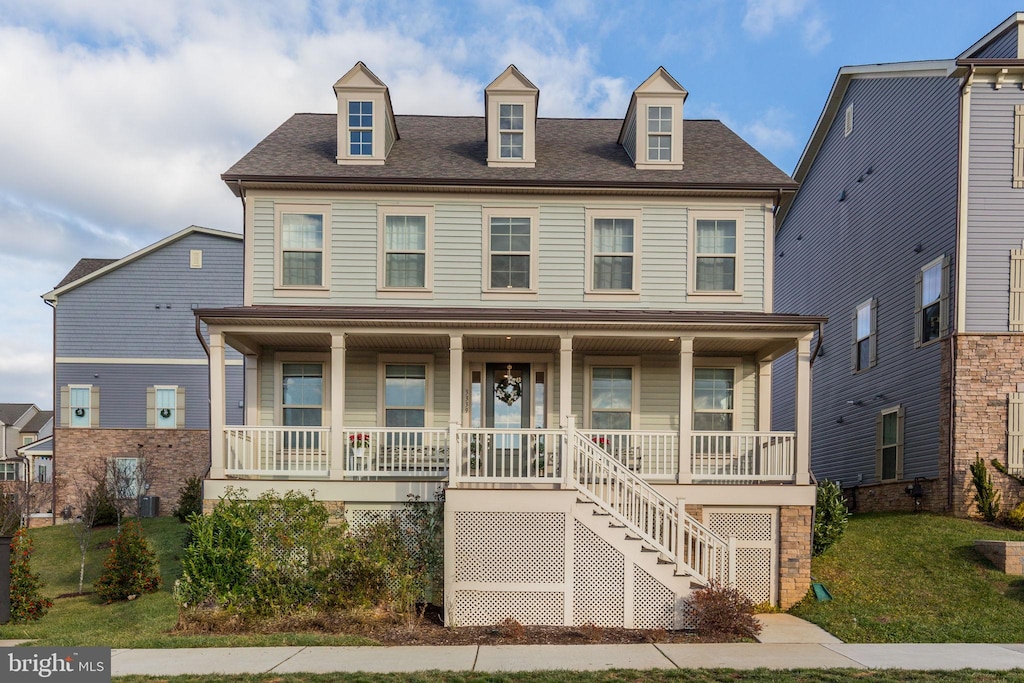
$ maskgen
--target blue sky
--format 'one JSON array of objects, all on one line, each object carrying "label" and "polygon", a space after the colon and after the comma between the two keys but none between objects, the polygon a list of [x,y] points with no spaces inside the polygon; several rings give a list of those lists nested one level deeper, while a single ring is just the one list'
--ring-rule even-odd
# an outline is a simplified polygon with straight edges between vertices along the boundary
[{"label": "blue sky", "polygon": [[334,3],[295,0],[261,3],[240,0],[159,2],[132,0],[0,0],[0,322],[0,402],[33,402],[51,408],[51,310],[39,299],[82,257],[118,258],[192,224],[240,232],[240,205],[218,176],[294,111],[334,111],[333,82],[360,59],[389,85],[396,113],[481,114],[483,87],[513,62],[539,87],[541,116],[622,117],[632,90],[661,65],[689,90],[685,118],[719,118],[786,172],[792,172],[841,65],[954,58],[1021,6],[998,0],[975,2],[952,1],[680,0],[676,2],[425,0]]}]

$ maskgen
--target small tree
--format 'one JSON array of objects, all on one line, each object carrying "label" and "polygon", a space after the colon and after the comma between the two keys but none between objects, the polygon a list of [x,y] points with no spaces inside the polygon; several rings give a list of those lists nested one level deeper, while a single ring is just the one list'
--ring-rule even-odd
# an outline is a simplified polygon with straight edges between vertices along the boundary
[{"label": "small tree", "polygon": [[44,597],[40,593],[43,583],[39,575],[31,571],[30,558],[33,551],[33,542],[26,529],[20,528],[13,536],[10,548],[10,570],[11,574],[10,595],[12,621],[17,622],[31,621],[40,619],[52,605],[52,601]]},{"label": "small tree", "polygon": [[813,556],[819,556],[840,539],[846,528],[849,516],[839,485],[835,482],[824,480],[818,486],[817,491],[813,543]]},{"label": "small tree", "polygon": [[79,595],[83,594],[86,559],[91,538],[101,507],[96,495],[105,493],[105,487],[90,487],[89,483],[75,476],[71,481],[71,486],[81,507],[81,512],[70,524],[73,533],[77,541],[80,553],[80,565],[78,591]]},{"label": "small tree", "polygon": [[174,509],[172,514],[176,517],[183,523],[187,521],[189,516],[193,514],[202,515],[202,477],[196,475],[192,475],[186,479],[184,483],[179,490],[179,497],[177,505]]},{"label": "small tree", "polygon": [[974,499],[983,518],[989,522],[994,522],[998,516],[1000,507],[1000,493],[995,490],[991,477],[983,460],[978,456],[970,468],[972,479],[976,492]]},{"label": "small tree", "polygon": [[161,579],[157,571],[155,554],[149,547],[141,532],[141,525],[136,521],[128,521],[120,530],[114,540],[102,574],[94,586],[100,597],[108,603],[118,600],[132,599],[143,593],[155,592],[161,584]]}]

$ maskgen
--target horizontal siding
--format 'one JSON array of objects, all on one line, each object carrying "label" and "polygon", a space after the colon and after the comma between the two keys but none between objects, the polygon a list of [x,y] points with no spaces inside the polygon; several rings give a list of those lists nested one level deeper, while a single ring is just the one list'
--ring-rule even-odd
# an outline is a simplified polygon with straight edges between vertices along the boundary
[{"label": "horizontal siding", "polygon": [[[650,308],[662,310],[763,310],[765,286],[764,249],[765,230],[763,206],[753,201],[749,206],[704,201],[700,205],[599,200],[579,204],[571,200],[524,201],[518,198],[489,199],[483,202],[451,201],[425,195],[422,199],[406,199],[399,203],[433,206],[434,216],[432,251],[433,292],[428,296],[405,297],[378,293],[378,204],[366,199],[334,197],[330,202],[332,230],[330,246],[330,298],[274,295],[274,200],[260,198],[253,201],[253,302],[257,304],[322,305],[333,303],[350,305],[483,306],[501,305],[561,308],[585,306],[593,309]],[[688,217],[690,210],[745,210],[741,281],[745,294],[742,303],[687,302],[687,247]],[[485,242],[482,222],[483,208],[493,206],[530,209],[539,212],[537,255],[538,294],[502,300],[502,305],[482,295]],[[641,211],[638,272],[639,299],[604,301],[585,299],[586,249],[586,209]],[[325,199],[293,197],[286,200],[289,204],[324,203]],[[393,206],[397,203],[382,197],[380,205]]]},{"label": "horizontal siding", "polygon": [[[243,247],[240,241],[196,232],[59,296],[56,312],[56,356],[61,357],[94,358],[141,358],[206,359],[205,351],[196,337],[193,307],[210,308],[242,305]],[[192,249],[203,250],[203,268],[189,268],[189,254]],[[232,350],[228,358],[240,358]]]},{"label": "horizontal siding", "polygon": [[[189,429],[209,429],[209,369],[205,366],[80,364],[58,364],[56,370],[56,385],[61,388],[70,384],[88,384],[100,389],[100,427],[112,429],[135,429],[147,427],[147,389],[157,385],[171,385],[183,388],[185,393],[185,427]],[[242,424],[242,411],[238,406],[243,397],[244,374],[240,366],[229,366],[225,368],[226,380],[226,424]],[[55,412],[55,419],[60,427],[60,407]]]},{"label": "horizontal siding", "polygon": [[[905,478],[938,475],[940,344],[914,348],[914,279],[922,266],[943,254],[955,259],[958,126],[958,85],[955,79],[923,78],[852,79],[839,111],[854,106],[854,130],[844,138],[842,114],[832,126],[776,238],[775,311],[829,316],[823,338],[823,353],[813,365],[811,460],[815,476],[851,483],[875,481],[875,418],[880,410],[901,403],[905,408]],[[852,321],[854,307],[872,297],[877,298],[877,366],[857,374],[851,372]],[[789,428],[793,425],[794,363],[792,355],[773,363],[773,428]]]},{"label": "horizontal siding", "polygon": [[1014,105],[1024,104],[1024,93],[1016,86],[1007,85],[997,91],[988,85],[978,84],[971,90],[971,104],[968,193],[967,284],[965,304],[966,332],[1008,332],[1009,308],[1009,259],[1011,249],[1020,249],[1024,238],[1024,189],[1012,189],[1013,167]]}]

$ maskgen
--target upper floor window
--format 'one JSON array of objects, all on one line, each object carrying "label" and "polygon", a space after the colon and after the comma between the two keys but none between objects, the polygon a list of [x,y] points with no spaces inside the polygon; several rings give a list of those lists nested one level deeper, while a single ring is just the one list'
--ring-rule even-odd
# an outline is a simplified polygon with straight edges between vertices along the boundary
[{"label": "upper floor window", "polygon": [[348,116],[350,155],[355,156],[372,156],[373,152],[373,101],[350,101],[348,105],[349,109]]},{"label": "upper floor window", "polygon": [[595,217],[592,222],[591,289],[596,290],[623,291],[634,291],[635,267],[635,219],[629,218]]},{"label": "upper floor window", "polygon": [[484,275],[484,291],[496,293],[515,293],[534,292],[536,288],[536,230],[539,214],[537,210],[484,208],[483,215],[485,252]]},{"label": "upper floor window", "polygon": [[647,129],[648,135],[647,151],[648,161],[672,161],[672,106],[648,106]]},{"label": "upper floor window", "polygon": [[503,159],[524,159],[524,104],[499,104],[499,156]]},{"label": "upper floor window", "polygon": [[149,415],[147,422],[148,426],[163,429],[172,429],[184,426],[184,389],[177,386],[156,386],[148,389],[147,408]]},{"label": "upper floor window", "polygon": [[873,298],[857,306],[854,316],[854,332],[853,371],[865,370],[876,364],[876,304]]},{"label": "upper floor window", "polygon": [[429,287],[429,264],[428,215],[407,215],[385,214],[383,219],[382,256],[383,277],[380,284],[382,288],[411,289],[424,289]]},{"label": "upper floor window", "polygon": [[309,212],[290,212],[280,211],[279,215],[280,235],[280,284],[285,287],[322,287],[324,283],[325,223],[325,214]]},{"label": "upper floor window", "polygon": [[68,392],[69,400],[68,404],[70,416],[69,425],[73,427],[89,427],[94,426],[93,387],[89,385],[71,385]]},{"label": "upper floor window", "polygon": [[389,363],[384,365],[384,407],[385,427],[400,427],[423,428],[426,422],[427,394],[427,364],[393,364]]},{"label": "upper floor window", "polygon": [[0,481],[16,481],[18,477],[18,462],[0,462]]},{"label": "upper floor window", "polygon": [[949,262],[948,257],[940,257],[922,267],[916,278],[915,295],[916,302],[915,311],[915,340],[919,345],[924,344],[944,336],[948,332],[949,306],[948,296]]},{"label": "upper floor window", "polygon": [[27,445],[31,443],[35,440],[35,434],[22,434],[22,445]]},{"label": "upper floor window", "polygon": [[693,429],[700,431],[732,431],[734,424],[734,405],[735,371],[731,368],[695,368],[693,388]]},{"label": "upper floor window", "polygon": [[737,221],[732,219],[697,219],[695,231],[696,235],[695,253],[696,257],[695,288],[696,292],[732,292],[736,290],[737,252]]}]

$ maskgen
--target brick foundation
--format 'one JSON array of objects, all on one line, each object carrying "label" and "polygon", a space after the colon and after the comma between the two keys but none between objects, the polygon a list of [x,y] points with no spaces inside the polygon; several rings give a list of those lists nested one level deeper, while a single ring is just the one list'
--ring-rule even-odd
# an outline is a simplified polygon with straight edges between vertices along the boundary
[{"label": "brick foundation", "polygon": [[975,494],[969,467],[978,456],[986,463],[996,488],[1002,495],[1001,510],[1008,511],[1024,499],[1024,487],[1018,481],[995,470],[991,463],[993,459],[1005,464],[1007,459],[1008,394],[1024,390],[1024,335],[961,335],[955,336],[956,374],[954,389],[955,408],[953,422],[952,511],[959,516],[979,516],[973,499]]},{"label": "brick foundation", "polygon": [[209,430],[120,429],[78,429],[62,428],[54,431],[54,466],[57,485],[57,511],[70,504],[76,513],[80,511],[80,502],[77,498],[76,484],[86,489],[94,486],[91,473],[102,470],[107,459],[115,457],[141,457],[146,459],[148,489],[146,495],[160,497],[160,516],[169,516],[178,502],[180,488],[188,477],[195,475],[203,476],[210,466]]},{"label": "brick foundation", "polygon": [[812,508],[804,506],[782,506],[780,510],[779,525],[780,540],[779,553],[779,606],[785,611],[801,600],[810,588],[812,543],[811,539],[812,527]]},{"label": "brick foundation", "polygon": [[849,509],[853,512],[904,512],[925,511],[937,513],[946,512],[947,489],[942,479],[926,479],[919,482],[924,495],[920,499],[919,507],[914,497],[907,493],[907,489],[915,483],[911,480],[872,485],[860,485],[842,489]]}]

